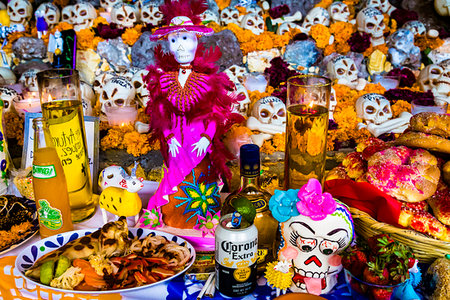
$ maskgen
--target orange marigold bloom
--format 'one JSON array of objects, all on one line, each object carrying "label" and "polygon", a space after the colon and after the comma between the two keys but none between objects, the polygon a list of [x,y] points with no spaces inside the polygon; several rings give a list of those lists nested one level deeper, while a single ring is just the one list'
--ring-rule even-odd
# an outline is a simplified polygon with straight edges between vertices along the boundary
[{"label": "orange marigold bloom", "polygon": [[402,112],[411,112],[411,105],[409,102],[402,100],[397,100],[396,103],[391,106],[391,107],[393,114],[393,118],[397,118]]},{"label": "orange marigold bloom", "polygon": [[419,47],[422,52],[428,48],[430,48],[432,50],[437,48],[443,45],[444,41],[442,39],[438,38],[429,38],[425,35],[416,35],[414,39],[414,44],[418,47]]},{"label": "orange marigold bloom", "polygon": [[221,10],[222,10],[230,5],[231,0],[216,0],[216,4],[218,5],[220,11]]},{"label": "orange marigold bloom", "polygon": [[134,45],[139,38],[141,34],[141,28],[143,27],[136,25],[138,26],[136,26],[132,28],[127,28],[123,34],[121,36],[124,43],[130,46]]},{"label": "orange marigold bloom", "polygon": [[107,20],[103,17],[102,16],[98,16],[93,22],[93,26],[91,27],[97,27],[100,23],[103,24],[107,25],[109,24]]},{"label": "orange marigold bloom", "polygon": [[329,43],[329,42],[331,35],[329,28],[321,24],[316,24],[311,27],[310,31],[310,35],[316,42],[317,47],[321,48],[325,48]]},{"label": "orange marigold bloom", "polygon": [[315,5],[315,7],[321,7],[326,9],[332,4],[333,0],[322,0],[322,1]]},{"label": "orange marigold bloom", "polygon": [[93,45],[95,35],[94,31],[88,28],[89,29],[82,29],[77,32],[77,49],[80,50],[94,49],[94,43]]}]

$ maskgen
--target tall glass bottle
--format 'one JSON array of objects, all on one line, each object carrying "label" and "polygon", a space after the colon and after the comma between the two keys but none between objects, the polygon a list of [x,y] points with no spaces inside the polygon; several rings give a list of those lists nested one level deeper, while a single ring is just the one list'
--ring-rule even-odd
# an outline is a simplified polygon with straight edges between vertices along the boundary
[{"label": "tall glass bottle", "polygon": [[234,212],[239,204],[239,198],[247,198],[253,204],[256,209],[256,215],[254,223],[258,231],[258,264],[257,268],[259,273],[264,271],[268,262],[274,261],[276,257],[276,238],[278,227],[278,222],[271,214],[268,204],[272,195],[260,187],[260,159],[259,146],[252,144],[247,144],[240,147],[240,185],[239,189],[233,192],[226,198],[222,208],[221,215],[225,215]]},{"label": "tall glass bottle", "polygon": [[46,120],[42,118],[37,118],[33,120],[33,127],[35,131],[34,138],[33,169],[33,185],[37,208],[40,227],[40,235],[44,238],[55,234],[73,230],[69,197],[65,175],[62,166],[51,137]]}]

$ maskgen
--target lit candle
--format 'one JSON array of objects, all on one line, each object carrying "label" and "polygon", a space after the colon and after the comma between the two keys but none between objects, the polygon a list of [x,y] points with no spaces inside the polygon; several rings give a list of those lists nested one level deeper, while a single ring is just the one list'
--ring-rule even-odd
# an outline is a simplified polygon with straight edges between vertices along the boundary
[{"label": "lit candle", "polygon": [[37,92],[29,92],[25,94],[24,95],[24,99],[15,99],[14,102],[14,106],[15,110],[19,113],[20,116],[24,116],[26,112],[31,113],[37,113],[41,112],[41,109],[40,100]]},{"label": "lit candle", "polygon": [[114,126],[120,126],[122,127],[129,124],[133,124],[137,118],[138,112],[137,107],[135,106],[118,106],[116,107],[105,107],[105,111],[109,125]]}]

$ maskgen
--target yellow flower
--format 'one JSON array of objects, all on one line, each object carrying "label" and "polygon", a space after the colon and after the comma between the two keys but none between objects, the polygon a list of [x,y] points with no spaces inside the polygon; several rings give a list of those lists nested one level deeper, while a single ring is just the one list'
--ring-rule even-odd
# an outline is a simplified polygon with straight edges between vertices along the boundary
[{"label": "yellow flower", "polygon": [[325,48],[329,43],[329,42],[331,35],[329,28],[321,24],[316,24],[311,27],[310,31],[310,35],[316,42],[317,47],[321,48]]},{"label": "yellow flower", "polygon": [[102,16],[98,16],[95,20],[94,18],[93,26],[91,27],[97,27],[100,23],[103,24],[107,25],[109,24],[107,20],[103,17]]},{"label": "yellow flower", "polygon": [[391,106],[391,108],[393,113],[393,117],[396,118],[403,112],[411,112],[411,105],[409,102],[402,100],[398,100],[396,103]]},{"label": "yellow flower", "polygon": [[135,27],[131,28],[127,28],[123,34],[121,36],[124,43],[130,46],[134,45],[139,38],[141,34],[142,25],[136,25]]},{"label": "yellow flower", "polygon": [[82,29],[78,31],[77,32],[77,50],[81,50],[94,49],[94,41],[95,35],[94,31],[88,28],[86,29]]}]

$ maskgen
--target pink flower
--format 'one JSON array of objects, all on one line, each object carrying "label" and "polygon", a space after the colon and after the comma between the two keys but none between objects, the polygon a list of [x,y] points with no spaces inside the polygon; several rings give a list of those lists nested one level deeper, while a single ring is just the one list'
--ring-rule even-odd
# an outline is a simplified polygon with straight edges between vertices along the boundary
[{"label": "pink flower", "polygon": [[208,210],[206,217],[206,218],[199,215],[198,216],[198,222],[193,228],[197,230],[201,230],[202,232],[202,237],[204,237],[210,233],[213,237],[215,234],[215,230],[219,222],[220,216],[220,212],[221,211],[217,212],[213,217],[209,211]]},{"label": "pink flower", "polygon": [[325,219],[327,215],[333,213],[336,209],[337,205],[336,202],[329,193],[322,193],[322,190],[320,182],[316,178],[312,178],[299,190],[298,195],[299,200],[296,205],[298,212],[302,215],[309,216],[312,220],[316,221]]},{"label": "pink flower", "polygon": [[140,220],[139,221],[139,227],[144,228],[149,228],[154,229],[160,227],[162,227],[164,224],[162,220],[162,214],[159,207],[158,209],[153,208],[152,210],[143,209],[144,213]]}]

